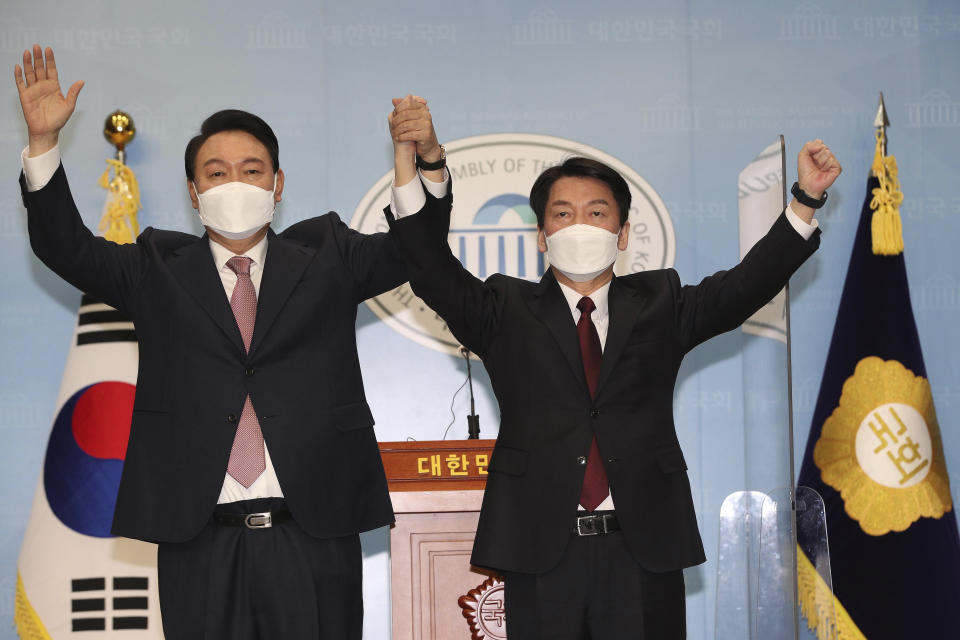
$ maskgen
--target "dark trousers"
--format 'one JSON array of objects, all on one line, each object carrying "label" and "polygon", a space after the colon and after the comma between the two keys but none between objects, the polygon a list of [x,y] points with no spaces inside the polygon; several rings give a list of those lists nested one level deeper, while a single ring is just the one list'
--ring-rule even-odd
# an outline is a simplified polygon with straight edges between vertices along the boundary
[{"label": "dark trousers", "polygon": [[[269,640],[279,638],[333,640],[360,640],[362,636],[362,557],[358,535],[329,539],[316,539],[305,533],[292,519],[265,529],[209,524],[196,538],[184,543],[162,543],[158,549],[158,582],[164,633],[166,640],[220,639],[241,640]],[[253,513],[275,510],[284,504],[281,499],[260,499],[217,506],[218,512]]]},{"label": "dark trousers", "polygon": [[620,532],[582,537],[572,534],[561,562],[545,574],[524,574],[509,572],[504,575],[507,634],[509,640],[673,640],[686,638],[684,585],[682,570],[655,574],[644,569],[629,555]]}]

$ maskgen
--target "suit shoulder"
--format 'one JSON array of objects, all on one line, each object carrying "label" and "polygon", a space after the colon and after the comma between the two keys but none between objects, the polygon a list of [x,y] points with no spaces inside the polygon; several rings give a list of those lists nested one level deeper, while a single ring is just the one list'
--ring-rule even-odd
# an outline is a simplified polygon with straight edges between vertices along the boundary
[{"label": "suit shoulder", "polygon": [[647,288],[668,285],[674,285],[679,284],[679,276],[676,270],[672,268],[662,268],[637,272],[618,278],[622,283],[635,288]]},{"label": "suit shoulder", "polygon": [[325,214],[306,219],[291,225],[277,235],[285,239],[295,240],[312,245],[318,244],[325,237],[332,233],[339,234],[345,233],[350,230],[337,213],[331,210]]},{"label": "suit shoulder", "polygon": [[531,291],[537,286],[537,282],[524,279],[499,273],[494,273],[485,280],[485,285],[490,288],[500,290],[512,290],[520,292]]},{"label": "suit shoulder", "polygon": [[197,242],[200,238],[194,235],[183,232],[157,229],[152,227],[148,227],[141,232],[137,239],[138,244],[155,248],[159,253],[164,254],[171,252],[193,243]]}]

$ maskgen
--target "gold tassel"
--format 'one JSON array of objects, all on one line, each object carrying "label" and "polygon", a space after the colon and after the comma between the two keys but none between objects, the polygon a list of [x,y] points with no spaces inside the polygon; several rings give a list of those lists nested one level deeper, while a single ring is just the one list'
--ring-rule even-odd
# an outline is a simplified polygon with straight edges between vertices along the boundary
[{"label": "gold tassel", "polygon": [[897,164],[894,156],[885,156],[883,152],[885,134],[882,127],[877,130],[876,137],[877,143],[871,171],[878,178],[880,186],[872,190],[873,197],[869,206],[874,212],[871,220],[872,242],[872,250],[875,255],[893,256],[903,252],[902,224],[899,207],[903,200],[903,195],[900,189]]},{"label": "gold tassel", "polygon": [[51,636],[46,630],[39,616],[33,608],[26,594],[21,577],[18,571],[14,603],[14,621],[20,640],[51,640]]},{"label": "gold tassel", "polygon": [[[139,188],[135,174],[129,167],[117,160],[107,158],[107,167],[99,181],[99,185],[108,191],[107,200],[104,209],[104,213],[99,225],[99,229],[105,239],[119,244],[132,243],[140,233],[136,214],[141,208]],[[113,178],[109,177],[113,169]]]},{"label": "gold tassel", "polygon": [[801,612],[807,620],[808,627],[816,633],[818,640],[867,640],[837,598],[833,594],[830,588],[813,566],[802,549],[798,545],[797,550],[798,582],[798,590]]}]

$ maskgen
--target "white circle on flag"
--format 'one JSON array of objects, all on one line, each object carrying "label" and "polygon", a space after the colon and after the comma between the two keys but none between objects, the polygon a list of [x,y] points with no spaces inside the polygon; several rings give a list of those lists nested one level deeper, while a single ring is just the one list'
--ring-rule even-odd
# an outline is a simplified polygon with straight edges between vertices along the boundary
[{"label": "white circle on flag", "polygon": [[[548,266],[536,243],[536,218],[529,204],[529,192],[535,180],[543,170],[575,155],[590,157],[609,165],[624,177],[631,191],[630,236],[627,250],[620,253],[614,269],[618,275],[673,266],[675,258],[675,239],[672,221],[661,198],[643,177],[623,162],[593,147],[558,137],[530,134],[491,134],[458,139],[445,144],[448,169],[452,178],[454,202],[448,239],[453,252],[472,274],[483,279],[496,272],[537,282]],[[409,283],[367,301],[368,306],[390,327],[420,344],[454,355],[459,355],[459,343],[441,318],[413,293]],[[389,204],[393,173],[391,169],[368,191],[355,210],[350,226],[366,234],[388,230],[382,209]]]},{"label": "white circle on flag", "polygon": [[906,488],[922,482],[929,472],[932,465],[932,443],[929,429],[922,415],[912,406],[901,403],[886,403],[871,410],[861,422],[856,435],[855,446],[857,463],[871,479],[881,485],[893,488]]}]

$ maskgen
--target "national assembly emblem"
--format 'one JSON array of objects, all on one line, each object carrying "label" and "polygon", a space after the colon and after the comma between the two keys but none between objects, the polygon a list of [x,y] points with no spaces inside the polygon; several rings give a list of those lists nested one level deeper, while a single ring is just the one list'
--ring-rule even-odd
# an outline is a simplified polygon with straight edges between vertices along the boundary
[{"label": "national assembly emblem", "polygon": [[953,507],[938,425],[929,382],[894,360],[887,361],[871,356],[859,361],[852,376],[845,381],[838,405],[825,422],[814,450],[814,462],[820,470],[823,481],[841,494],[846,512],[867,534],[877,536],[905,530],[921,517],[939,518]]},{"label": "national assembly emblem", "polygon": [[490,576],[482,583],[458,599],[458,603],[469,625],[472,634],[470,640],[507,640],[504,592],[504,584],[501,578]]}]

